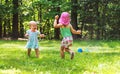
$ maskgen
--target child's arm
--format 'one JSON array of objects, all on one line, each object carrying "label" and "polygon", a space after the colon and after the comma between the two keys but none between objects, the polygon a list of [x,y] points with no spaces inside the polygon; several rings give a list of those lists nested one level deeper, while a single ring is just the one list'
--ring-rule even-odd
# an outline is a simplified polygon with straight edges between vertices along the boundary
[{"label": "child's arm", "polygon": [[59,28],[63,25],[61,24],[57,24],[57,21],[59,17],[57,14],[55,17],[54,24],[54,28]]},{"label": "child's arm", "polygon": [[40,37],[43,38],[46,36],[44,34],[40,34]]},{"label": "child's arm", "polygon": [[37,32],[40,37],[40,38],[44,38],[45,36],[46,35],[42,34],[37,30]]},{"label": "child's arm", "polygon": [[70,23],[70,28],[72,33],[75,34],[80,34],[81,32],[81,30],[77,30],[77,31],[73,28],[71,24]]},{"label": "child's arm", "polygon": [[29,35],[29,34],[28,30],[27,30],[25,35],[23,35],[27,38]]},{"label": "child's arm", "polygon": [[30,35],[26,34],[25,33],[25,37],[28,37]]}]

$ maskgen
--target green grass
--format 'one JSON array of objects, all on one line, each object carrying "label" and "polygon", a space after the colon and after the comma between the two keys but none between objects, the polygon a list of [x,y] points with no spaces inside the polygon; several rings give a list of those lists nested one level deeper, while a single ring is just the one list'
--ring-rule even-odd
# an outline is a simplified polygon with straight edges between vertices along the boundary
[{"label": "green grass", "polygon": [[[71,48],[74,52],[75,50],[75,58],[72,60],[70,60],[70,57],[68,53],[65,53],[65,59],[61,59],[60,56],[59,47],[60,49],[60,41],[51,40],[51,41],[44,40],[39,42],[40,46],[40,56],[39,58],[35,58],[35,54],[34,50],[32,51],[31,56],[32,57],[27,57],[25,47],[26,41],[8,41],[0,40],[0,74],[119,74],[120,72],[120,41],[74,41],[74,43],[72,47]],[[86,52],[78,53],[77,50],[78,48],[82,48],[83,50],[87,48],[89,51],[90,52]]]}]

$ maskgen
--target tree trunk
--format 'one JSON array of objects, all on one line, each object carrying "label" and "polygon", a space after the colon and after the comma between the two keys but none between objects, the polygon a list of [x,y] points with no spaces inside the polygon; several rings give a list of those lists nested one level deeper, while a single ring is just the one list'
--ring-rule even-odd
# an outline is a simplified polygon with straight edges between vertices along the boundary
[{"label": "tree trunk", "polygon": [[42,10],[41,6],[43,5],[38,6],[40,7],[38,10],[38,18],[40,25],[40,32],[43,33],[43,30],[41,22],[42,24]]},{"label": "tree trunk", "polygon": [[[3,37],[7,37],[7,31],[8,21],[8,17],[6,17],[10,14],[5,14],[5,16],[6,16],[4,20],[3,31]],[[5,0],[6,5],[8,2],[8,0]],[[7,8],[6,9],[7,11]]]},{"label": "tree trunk", "polygon": [[96,39],[99,40],[100,38],[100,18],[99,5],[99,1],[96,1],[96,16],[97,20],[96,18],[97,31],[97,35]]},{"label": "tree trunk", "polygon": [[24,28],[22,16],[19,17],[21,17],[20,22],[20,37],[23,38],[24,36]]},{"label": "tree trunk", "polygon": [[83,36],[83,32],[82,34],[84,27],[84,22],[82,22],[80,30],[81,30],[80,38],[84,37]]},{"label": "tree trunk", "polygon": [[2,38],[2,18],[0,16],[0,38]]},{"label": "tree trunk", "polygon": [[8,21],[8,35],[10,38],[11,34],[11,30],[10,19]]},{"label": "tree trunk", "polygon": [[[23,38],[24,36],[24,29],[23,20],[22,15],[23,17],[22,11],[20,14],[20,37]],[[20,5],[22,5],[22,0],[21,0]]]},{"label": "tree trunk", "polygon": [[[60,38],[60,29],[59,28],[55,28],[54,31],[54,39],[59,40]],[[57,7],[57,15],[61,14],[60,13],[60,7]]]},{"label": "tree trunk", "polygon": [[[71,10],[71,23],[74,29],[77,30],[78,29],[77,24],[77,0],[71,0],[72,5]],[[76,39],[78,38],[77,35],[73,35],[73,38]]]},{"label": "tree trunk", "polygon": [[18,39],[18,0],[13,0],[13,15],[12,28],[12,39]]},{"label": "tree trunk", "polygon": [[6,34],[7,30],[6,32],[7,26],[7,19],[5,19],[4,21],[4,25],[3,28],[4,26],[3,30],[4,28],[3,33],[3,37],[4,37],[8,36]]},{"label": "tree trunk", "polygon": [[101,34],[101,38],[104,39],[105,39],[105,27],[103,27],[107,24],[105,22],[106,18],[104,14],[105,14],[104,11],[102,15],[102,19],[101,26],[102,24]]},{"label": "tree trunk", "polygon": [[107,37],[104,36],[106,35],[105,32],[106,21],[107,23],[106,18],[106,14],[105,16],[106,12],[106,8],[108,3],[107,1],[103,1],[102,3],[103,9],[101,15],[102,15],[101,22],[101,28],[102,26],[101,32],[101,36],[103,40]]},{"label": "tree trunk", "polygon": [[90,24],[89,28],[90,26],[90,38],[92,41],[94,33],[93,30],[93,26]]}]

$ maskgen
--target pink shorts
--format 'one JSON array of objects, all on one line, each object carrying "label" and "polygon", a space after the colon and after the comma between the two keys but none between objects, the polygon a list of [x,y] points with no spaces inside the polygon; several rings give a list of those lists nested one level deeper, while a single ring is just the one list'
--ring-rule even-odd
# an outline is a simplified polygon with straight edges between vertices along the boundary
[{"label": "pink shorts", "polygon": [[72,36],[68,36],[70,37],[65,37],[62,39],[61,46],[65,48],[67,48],[72,45],[73,41],[73,40]]}]

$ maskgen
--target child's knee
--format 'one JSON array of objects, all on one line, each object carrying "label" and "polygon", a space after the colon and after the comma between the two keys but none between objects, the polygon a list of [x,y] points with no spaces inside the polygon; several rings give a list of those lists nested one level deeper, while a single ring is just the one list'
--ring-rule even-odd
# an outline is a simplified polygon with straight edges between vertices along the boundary
[{"label": "child's knee", "polygon": [[64,46],[61,46],[61,49],[59,50],[64,51]]}]

